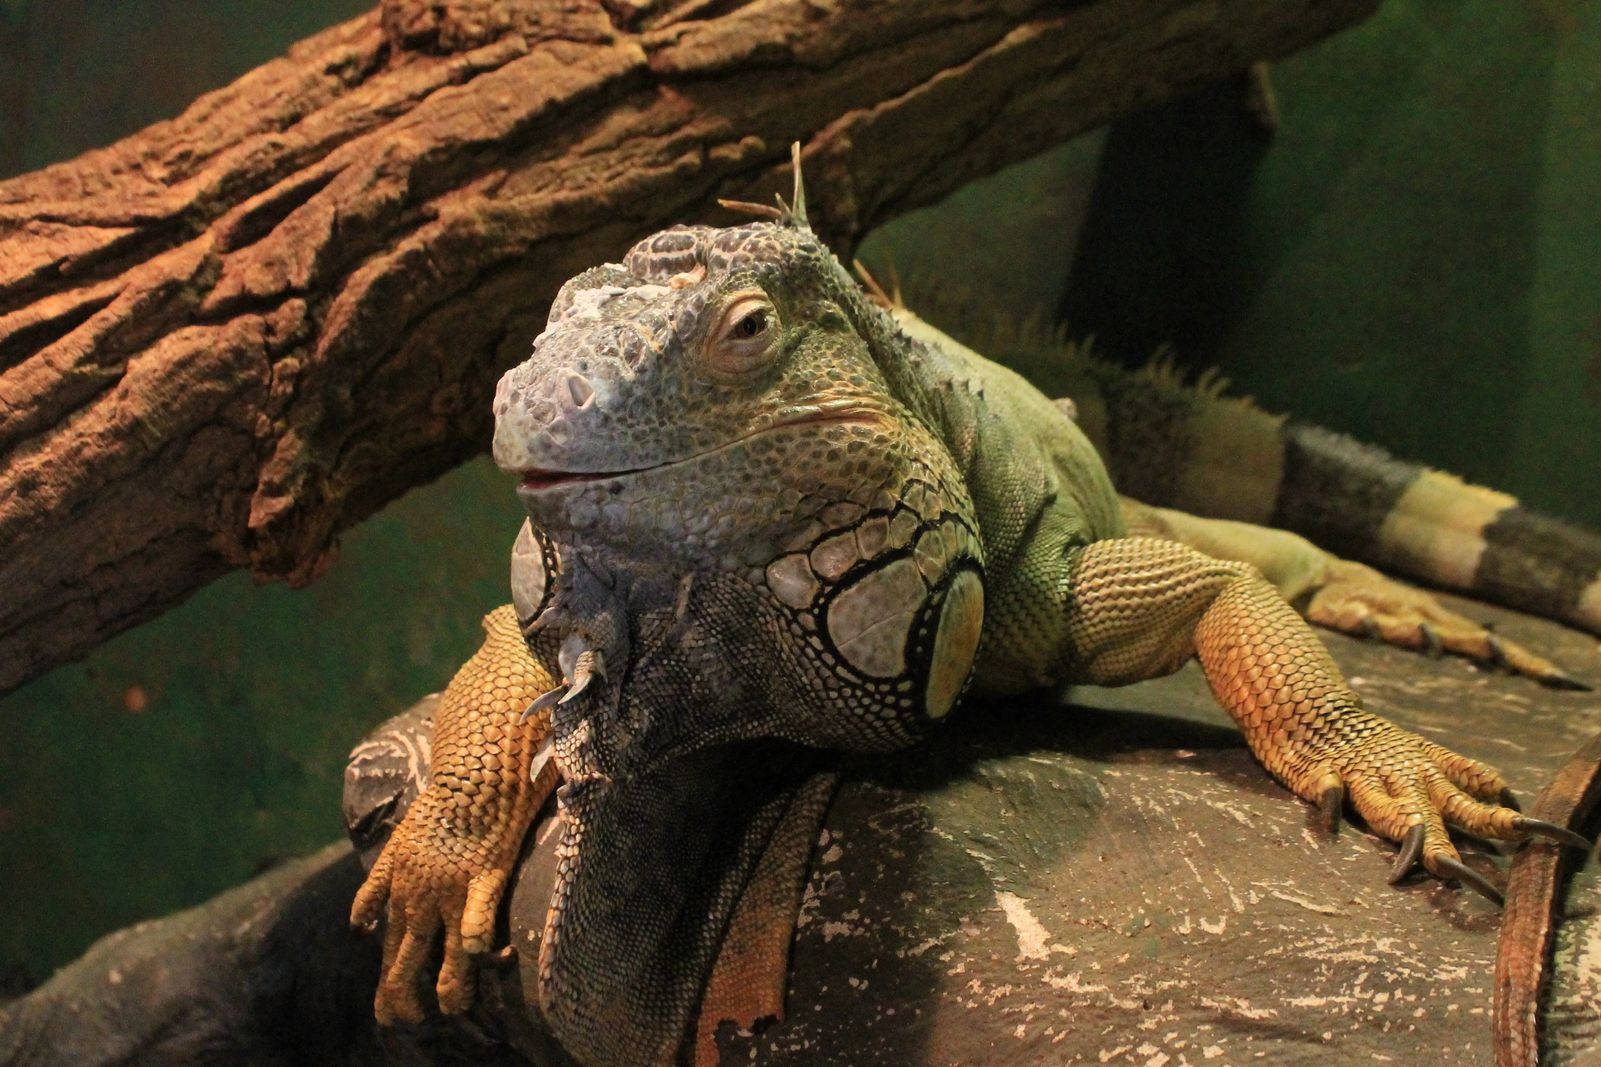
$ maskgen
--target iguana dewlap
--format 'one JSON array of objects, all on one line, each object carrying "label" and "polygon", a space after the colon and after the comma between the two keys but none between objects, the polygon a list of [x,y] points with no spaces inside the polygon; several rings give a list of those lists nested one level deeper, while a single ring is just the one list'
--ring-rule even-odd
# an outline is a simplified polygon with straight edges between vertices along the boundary
[{"label": "iguana dewlap", "polygon": [[356,902],[352,919],[367,925],[388,914],[377,1014],[385,1022],[422,1013],[415,982],[441,927],[446,937],[437,994],[444,1011],[461,1011],[471,999],[470,954],[490,948],[496,907],[532,816],[560,774],[564,838],[540,957],[538,999],[557,1038],[582,1062],[622,1063],[670,1061],[684,1038],[760,837],[733,835],[734,847],[751,853],[704,885],[692,881],[721,841],[707,830],[726,798],[729,753],[766,738],[823,749],[886,750],[912,745],[950,712],[966,687],[1008,693],[1070,681],[1117,685],[1168,673],[1195,657],[1257,758],[1294,792],[1335,812],[1344,796],[1376,832],[1404,843],[1401,871],[1418,859],[1436,876],[1483,880],[1461,864],[1446,827],[1504,839],[1550,830],[1499,804],[1507,785],[1493,768],[1445,750],[1364,710],[1311,630],[1258,570],[1161,537],[1131,537],[1103,462],[1075,423],[1020,377],[959,347],[914,339],[866,297],[795,213],[734,228],[675,227],[637,244],[622,262],[588,270],[564,285],[530,359],[504,376],[495,399],[495,460],[518,475],[529,518],[513,556],[514,607],[487,616],[488,641],[451,684],[436,722],[431,784],[396,830]]}]

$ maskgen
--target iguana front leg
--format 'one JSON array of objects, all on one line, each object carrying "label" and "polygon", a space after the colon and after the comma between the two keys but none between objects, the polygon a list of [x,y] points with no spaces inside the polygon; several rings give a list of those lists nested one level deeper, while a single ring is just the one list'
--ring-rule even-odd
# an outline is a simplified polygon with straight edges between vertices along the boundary
[{"label": "iguana front leg", "polygon": [[1241,522],[1201,517],[1120,497],[1122,513],[1131,534],[1177,541],[1216,558],[1250,563],[1314,624],[1352,635],[1375,638],[1395,646],[1434,655],[1444,653],[1462,656],[1484,666],[1499,666],[1554,687],[1589,688],[1549,660],[1442,605],[1435,595],[1391,578],[1363,564],[1337,557],[1290,531]]},{"label": "iguana front leg", "polygon": [[429,787],[418,796],[387,842],[355,900],[350,921],[359,928],[375,930],[381,915],[385,922],[382,975],[375,999],[375,1015],[381,1024],[418,1021],[424,1014],[417,983],[442,928],[446,945],[436,988],[440,1009],[448,1013],[464,1011],[475,993],[471,957],[490,949],[497,910],[530,823],[558,781],[555,765],[543,748],[550,729],[548,712],[523,721],[523,710],[558,683],[551,672],[530,655],[511,605],[484,616],[485,640],[478,652],[459,670],[442,696],[434,727]]},{"label": "iguana front leg", "polygon": [[1199,658],[1214,695],[1239,725],[1253,754],[1286,786],[1335,817],[1345,796],[1376,832],[1404,844],[1391,878],[1397,881],[1420,858],[1432,875],[1462,880],[1497,900],[1500,892],[1462,862],[1447,832],[1448,823],[1480,837],[1518,840],[1532,834],[1588,845],[1567,830],[1524,817],[1502,803],[1507,783],[1494,768],[1448,750],[1366,711],[1312,631],[1270,584],[1248,565],[1210,558],[1186,546],[1163,540],[1136,537],[1095,542],[1069,555],[1065,656],[1074,678],[1099,684],[1124,684],[1172,672],[1193,656]]}]

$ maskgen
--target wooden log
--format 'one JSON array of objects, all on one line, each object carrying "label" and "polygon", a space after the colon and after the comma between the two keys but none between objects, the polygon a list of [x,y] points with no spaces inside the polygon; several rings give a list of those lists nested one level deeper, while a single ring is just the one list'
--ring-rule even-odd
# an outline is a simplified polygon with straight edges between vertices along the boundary
[{"label": "wooden log", "polygon": [[1071,5],[1035,0],[565,0],[387,0],[377,11],[317,35],[169,120],[105,149],[0,184],[0,622],[0,693],[163,609],[232,567],[306,584],[329,563],[340,530],[486,446],[494,380],[526,351],[560,282],[582,268],[616,257],[637,237],[676,220],[728,221],[716,197],[765,198],[783,183],[788,142],[803,140],[816,223],[844,250],[875,224],[1110,118],[1306,44],[1371,12],[1377,0],[1097,0]]}]

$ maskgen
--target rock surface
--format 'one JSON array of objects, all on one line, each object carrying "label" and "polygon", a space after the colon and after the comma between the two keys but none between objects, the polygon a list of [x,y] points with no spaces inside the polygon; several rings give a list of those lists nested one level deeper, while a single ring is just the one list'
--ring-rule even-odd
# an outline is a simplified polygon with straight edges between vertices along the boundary
[{"label": "rock surface", "polygon": [[[971,704],[935,742],[899,756],[852,761],[818,840],[795,942],[786,1019],[749,1034],[721,1031],[725,1062],[1231,1064],[1235,1063],[1490,1062],[1490,998],[1499,914],[1479,896],[1417,874],[1396,889],[1384,884],[1394,847],[1349,824],[1330,840],[1316,830],[1309,809],[1262,773],[1192,668],[1168,679],[1120,690],[1077,689],[1064,696]],[[36,992],[0,1010],[0,1063],[170,1062],[175,1052],[204,1047],[213,1056],[276,1063],[314,1049],[320,1059],[356,1062],[563,1060],[525,1005],[550,878],[553,816],[547,812],[530,841],[500,934],[522,948],[517,967],[484,970],[472,1018],[375,1038],[367,1010],[375,975],[375,945],[342,932],[359,869],[342,847],[279,869],[198,909],[111,936]],[[1601,725],[1601,699],[1330,635],[1335,655],[1369,705],[1427,736],[1499,765],[1526,799]],[[1579,1065],[1601,1057],[1601,886],[1588,866],[1571,887],[1547,1015],[1547,1063]],[[426,767],[429,699],[382,727],[354,755],[347,777],[347,818],[369,861]],[[1592,681],[1601,681],[1601,650],[1594,639],[1505,611],[1452,601]],[[1463,843],[1469,864],[1504,864],[1491,846]]]}]

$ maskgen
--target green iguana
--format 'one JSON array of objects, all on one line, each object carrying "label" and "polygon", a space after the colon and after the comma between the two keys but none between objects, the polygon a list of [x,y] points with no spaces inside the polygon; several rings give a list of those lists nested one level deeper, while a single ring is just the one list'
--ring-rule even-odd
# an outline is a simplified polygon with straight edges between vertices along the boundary
[{"label": "green iguana", "polygon": [[[1333,821],[1346,800],[1376,832],[1401,844],[1394,876],[1414,867],[1496,892],[1460,860],[1447,827],[1512,841],[1534,834],[1586,845],[1566,829],[1520,816],[1500,774],[1369,713],[1287,597],[1309,598],[1313,617],[1405,645],[1442,647],[1558,683],[1569,680],[1552,665],[1365,568],[1333,558],[1295,535],[1121,502],[1086,429],[1154,501],[1298,527],[1344,551],[1601,630],[1601,542],[1517,511],[1512,500],[1261,415],[1226,448],[1208,437],[1222,401],[1109,372],[1078,396],[1078,423],[1019,376],[865,294],[806,226],[797,147],[795,205],[751,225],[673,227],[564,285],[530,359],[503,376],[495,397],[495,461],[517,475],[528,516],[513,551],[513,603],[486,616],[487,641],[449,685],[435,722],[430,784],[394,831],[352,907],[358,927],[387,922],[376,1012],[383,1023],[421,1018],[419,979],[443,930],[438,1005],[462,1012],[473,998],[472,957],[491,948],[497,908],[533,816],[557,783],[562,832],[534,992],[552,1031],[585,1063],[670,1062],[684,1045],[732,917],[776,830],[766,815],[730,829],[718,816],[770,738],[814,749],[885,751],[911,746],[949,714],[966,689],[1009,694],[1069,681],[1119,685],[1169,673],[1194,657],[1261,764]],[[1129,421],[1132,410],[1164,406],[1162,420]]]}]

